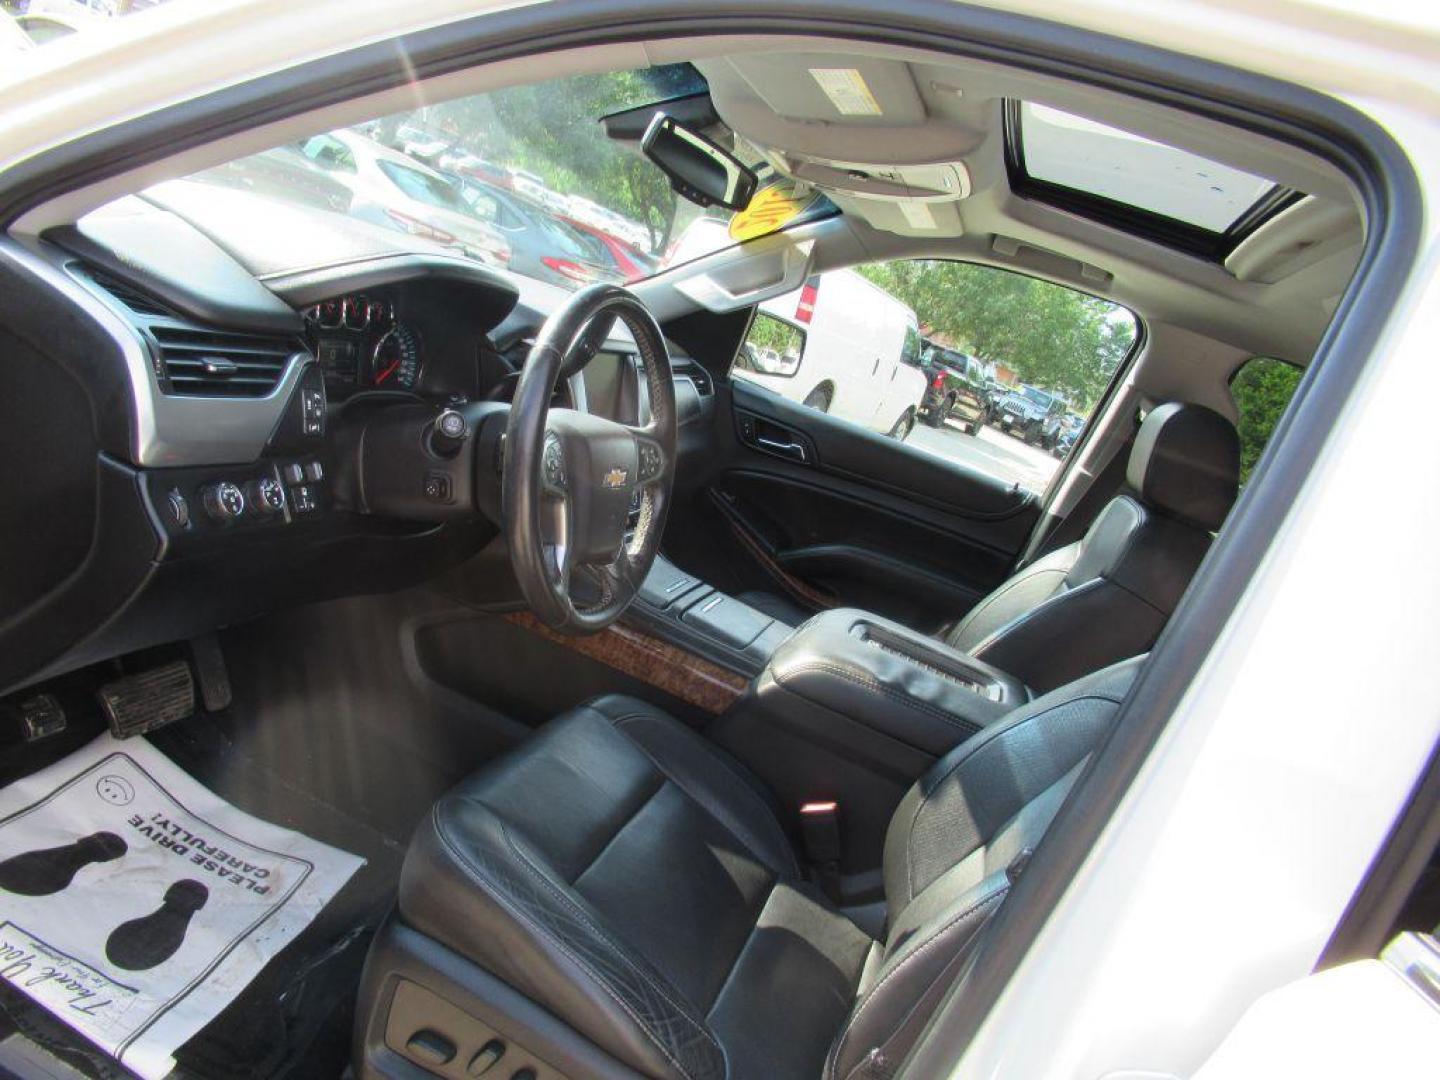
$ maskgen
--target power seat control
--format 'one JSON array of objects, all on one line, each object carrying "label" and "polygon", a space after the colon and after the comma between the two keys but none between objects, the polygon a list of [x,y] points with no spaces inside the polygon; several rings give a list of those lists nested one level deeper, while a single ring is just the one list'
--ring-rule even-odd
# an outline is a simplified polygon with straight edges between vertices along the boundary
[{"label": "power seat control", "polygon": [[242,517],[246,509],[246,498],[240,487],[229,481],[206,485],[202,493],[202,501],[207,514],[218,523],[227,524],[237,520]]},{"label": "power seat control", "polygon": [[248,505],[264,516],[271,516],[283,512],[286,501],[285,489],[278,479],[271,477],[265,477],[246,484],[245,494]]}]

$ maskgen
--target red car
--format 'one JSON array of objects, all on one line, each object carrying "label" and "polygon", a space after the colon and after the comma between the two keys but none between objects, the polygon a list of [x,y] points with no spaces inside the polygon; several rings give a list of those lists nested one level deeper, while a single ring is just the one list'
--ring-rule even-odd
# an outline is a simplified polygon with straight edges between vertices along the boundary
[{"label": "red car", "polygon": [[596,227],[573,217],[557,215],[558,219],[597,241],[604,254],[627,283],[642,279],[654,273],[657,267],[657,261],[641,252],[634,246]]}]

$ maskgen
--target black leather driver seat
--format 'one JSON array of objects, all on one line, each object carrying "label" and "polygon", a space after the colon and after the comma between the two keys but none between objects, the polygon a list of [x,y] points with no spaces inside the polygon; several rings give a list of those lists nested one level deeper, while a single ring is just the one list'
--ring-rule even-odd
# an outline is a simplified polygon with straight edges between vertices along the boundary
[{"label": "black leather driver seat", "polygon": [[[1219,413],[1198,404],[1171,402],[1151,410],[1140,427],[1127,464],[1127,489],[1104,507],[1082,539],[1044,556],[1007,579],[940,636],[946,644],[1010,674],[1037,691],[1047,690],[1122,659],[1151,649],[1233,504],[1238,488],[1239,444],[1235,427]],[[781,597],[746,592],[740,599],[794,626],[809,615]]]},{"label": "black leather driver seat", "polygon": [[[681,1080],[846,1078],[898,1065],[1009,890],[1008,868],[1039,840],[1088,758],[1103,741],[1137,666],[1130,661],[1032,702],[950,752],[914,785],[892,817],[883,858],[889,933],[875,941],[804,880],[776,805],[741,765],[677,721],[636,699],[607,696],[571,712],[443,797],[417,831],[404,865],[397,912],[376,938],[362,985],[357,1061],[363,1076],[412,1075],[415,1061],[457,1078],[488,1044],[508,1047],[504,1078],[526,1061],[542,1062],[535,1076],[645,1076]],[[434,995],[427,1007],[401,1015],[418,993]]]}]

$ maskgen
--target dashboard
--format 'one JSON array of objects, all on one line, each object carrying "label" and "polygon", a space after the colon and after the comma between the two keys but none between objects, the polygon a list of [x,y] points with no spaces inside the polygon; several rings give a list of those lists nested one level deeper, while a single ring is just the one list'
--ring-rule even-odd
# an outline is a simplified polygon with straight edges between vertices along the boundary
[{"label": "dashboard", "polygon": [[[16,511],[0,517],[0,599],[0,693],[137,648],[185,639],[288,605],[410,585],[466,566],[470,603],[507,603],[516,596],[507,561],[481,555],[499,541],[495,515],[422,513],[415,520],[367,514],[355,461],[373,462],[344,441],[372,408],[486,408],[509,401],[536,333],[568,293],[515,278],[394,232],[338,215],[318,226],[315,213],[228,191],[221,202],[178,189],[124,199],[32,244],[0,238],[0,344],[13,380],[0,402],[0,422],[23,455],[0,475],[0,502]],[[558,394],[559,402],[632,424],[646,415],[642,370],[622,330]],[[682,447],[702,445],[714,391],[707,371],[673,349]],[[417,506],[446,496],[415,475]]]}]

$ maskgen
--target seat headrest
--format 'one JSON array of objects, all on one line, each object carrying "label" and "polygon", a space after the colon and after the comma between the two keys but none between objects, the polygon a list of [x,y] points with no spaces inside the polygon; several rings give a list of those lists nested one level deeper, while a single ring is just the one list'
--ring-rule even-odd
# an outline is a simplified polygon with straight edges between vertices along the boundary
[{"label": "seat headrest", "polygon": [[1128,463],[1127,480],[1143,502],[1161,512],[1211,531],[1219,529],[1237,496],[1239,471],[1239,440],[1235,426],[1222,415],[1206,407],[1192,403],[1170,402],[1153,409],[1145,418],[1136,437]]}]

